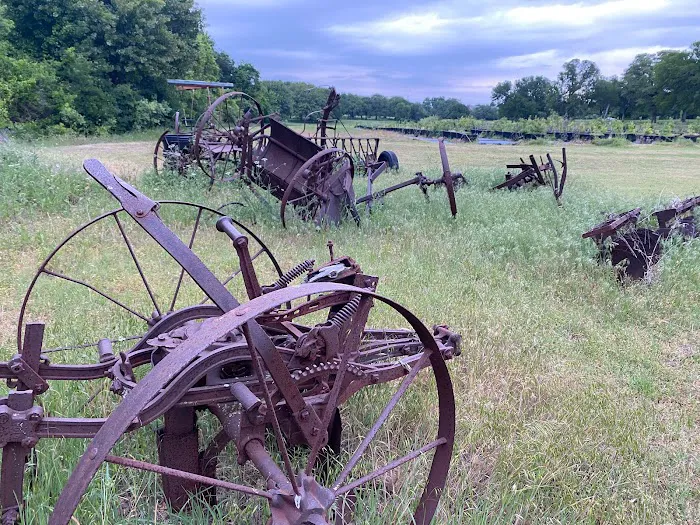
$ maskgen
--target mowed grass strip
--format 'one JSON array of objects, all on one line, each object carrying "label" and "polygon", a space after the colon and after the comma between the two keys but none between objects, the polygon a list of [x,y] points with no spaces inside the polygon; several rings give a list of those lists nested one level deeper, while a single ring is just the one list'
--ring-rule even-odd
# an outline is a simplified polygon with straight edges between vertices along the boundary
[{"label": "mowed grass strip", "polygon": [[[99,146],[110,166],[141,159],[144,173],[129,173],[136,185],[152,198],[192,200],[213,206],[239,200],[230,213],[253,226],[286,269],[307,258],[327,260],[326,240],[334,239],[337,254],[352,255],[367,273],[380,276],[379,291],[409,308],[427,324],[446,323],[464,335],[463,354],[450,363],[457,401],[458,434],[450,477],[436,523],[694,523],[700,513],[700,473],[698,388],[700,373],[700,242],[671,243],[652,280],[620,287],[611,269],[596,264],[593,242],[581,239],[581,233],[604,218],[604,213],[641,206],[647,214],[670,199],[700,194],[700,147],[675,145],[612,147],[567,144],[571,177],[559,209],[548,188],[516,192],[489,190],[505,174],[505,165],[531,153],[560,155],[560,146],[524,145],[505,147],[447,144],[452,171],[462,171],[471,182],[457,192],[459,215],[451,220],[444,191],[431,191],[427,202],[417,188],[407,188],[387,197],[358,228],[351,222],[323,231],[294,219],[286,232],[279,227],[274,200],[264,205],[236,184],[210,190],[201,176],[188,179],[157,177],[149,172],[151,143],[141,141],[128,149]],[[77,168],[86,151],[63,146],[60,166],[45,167],[55,151],[45,147],[28,159],[25,151],[2,151],[15,160],[0,167],[3,205],[14,207],[0,218],[0,346],[4,360],[14,353],[14,319],[35,268],[66,233],[88,219],[117,205]],[[76,516],[83,523],[139,523],[264,522],[264,503],[229,496],[218,510],[198,504],[191,515],[173,513],[163,505],[158,479],[111,466],[103,468]],[[121,291],[136,304],[148,306],[116,232],[96,232],[77,245],[75,269]],[[86,445],[82,440],[43,441],[37,450],[38,473],[31,488],[27,523],[44,523],[56,496]],[[378,465],[393,458],[395,452],[429,435],[436,402],[428,380],[407,400],[366,462]],[[83,294],[57,287],[32,306],[47,322],[72,315],[77,320],[58,330],[64,338],[131,329],[129,322],[106,314],[91,315]],[[367,511],[357,518],[359,523],[403,522],[407,515],[406,501],[425,473],[421,464],[375,483],[363,500]],[[402,165],[400,172],[382,175],[376,189],[409,178],[419,169],[432,178],[440,175],[437,144],[384,133],[381,148],[396,150]],[[348,449],[370,427],[388,393],[375,388],[352,399],[345,408]],[[103,384],[88,385],[54,384],[41,401],[52,414],[74,414]],[[119,445],[119,453],[156,460],[151,427],[129,436]],[[236,254],[219,234],[206,232],[199,247],[218,269]],[[107,415],[117,401],[104,391],[86,409],[91,416]],[[232,450],[220,468],[233,482],[252,474],[236,466]],[[373,321],[385,326],[400,326],[400,318],[379,308]],[[21,175],[23,187],[37,188],[16,203],[10,182]],[[144,244],[139,256],[157,261],[158,248]],[[363,194],[365,180],[357,177],[356,193]],[[183,300],[194,301],[197,294],[188,292]]]}]

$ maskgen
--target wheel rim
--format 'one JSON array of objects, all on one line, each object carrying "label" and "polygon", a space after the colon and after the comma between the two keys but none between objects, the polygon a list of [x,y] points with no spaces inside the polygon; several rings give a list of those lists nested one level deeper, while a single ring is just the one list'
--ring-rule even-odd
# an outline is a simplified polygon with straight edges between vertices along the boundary
[{"label": "wheel rim", "polygon": [[[351,156],[344,150],[337,148],[329,148],[318,153],[305,162],[289,180],[280,204],[280,216],[282,224],[286,229],[286,208],[288,204],[298,208],[303,208],[303,215],[304,219],[316,218],[319,210],[329,198],[330,184],[338,177],[345,177],[344,173],[349,173],[351,182],[354,178],[354,163]],[[291,199],[294,191],[301,195]]]},{"label": "wheel rim", "polygon": [[451,213],[454,218],[457,213],[457,209],[453,178],[451,172],[444,142],[441,138],[439,142],[439,147],[443,172],[443,180],[447,191]]},{"label": "wheel rim", "polygon": [[[169,315],[193,304],[212,304],[197,293],[199,289],[184,271],[138,227],[123,209],[119,208],[103,214],[77,228],[62,241],[44,260],[35,274],[24,296],[17,325],[17,347],[22,348],[22,332],[25,324],[41,318],[46,324],[46,351],[54,361],[79,364],[96,362],[96,354],[89,355],[90,348],[95,347],[99,339],[108,338],[124,350],[138,344],[142,334]],[[225,254],[211,261],[221,279],[233,293],[245,297],[237,261],[225,238],[215,232],[214,221],[225,214],[207,207],[180,201],[161,201],[160,214],[196,252],[214,243],[222,249],[208,250]],[[269,248],[246,225],[233,221],[249,237],[254,264],[262,279],[276,279],[283,273]],[[68,305],[75,305],[71,314],[46,319],[46,311],[64,312]],[[228,255],[231,261],[223,261]]]},{"label": "wheel rim", "polygon": [[[398,463],[419,468],[415,462],[424,453],[433,453],[422,490],[409,522],[427,524],[433,519],[441,493],[444,488],[454,442],[455,420],[455,408],[451,382],[444,360],[436,343],[425,326],[407,310],[396,303],[367,290],[337,284],[315,283],[281,290],[253,300],[222,317],[216,329],[200,339],[187,341],[174,352],[165,357],[134,389],[126,401],[120,405],[96,436],[65,486],[49,523],[56,525],[68,523],[89,483],[104,459],[108,459],[109,452],[127,427],[160,389],[170,382],[188,363],[202,355],[202,349],[238,327],[275,307],[308,295],[329,294],[357,294],[361,301],[377,300],[407,320],[424,350],[396,363],[404,364],[408,371],[399,372],[395,379],[404,378],[358,447],[350,460],[330,486],[336,507],[354,488],[365,487],[368,482],[381,479],[384,474],[399,467]],[[390,420],[389,416],[400,402],[407,401],[405,395],[409,388],[422,388],[426,383],[414,381],[423,366],[433,370],[434,384],[438,405],[437,436],[421,447],[408,446],[411,451],[376,468],[364,476],[348,479],[347,475],[356,467],[381,428]],[[370,345],[361,352],[381,361],[383,349]],[[254,495],[255,487],[245,487],[241,492]],[[349,362],[341,357],[342,370],[348,370]],[[284,505],[283,501],[280,508],[272,504],[273,517]],[[306,476],[310,476],[314,468],[306,468]],[[371,492],[361,492],[360,498],[366,497]],[[394,331],[399,339],[405,334]],[[424,396],[423,390],[414,394]],[[335,398],[341,405],[344,400]],[[325,510],[324,520],[329,517]]]},{"label": "wheel rim", "polygon": [[261,105],[254,99],[243,92],[229,92],[216,99],[201,116],[196,128],[193,152],[199,166],[214,182],[225,182],[233,180],[247,170],[252,169],[253,158],[251,140],[251,135],[262,130],[264,126]]},{"label": "wheel rim", "polygon": [[170,133],[167,129],[159,138],[154,150],[153,159],[154,170],[159,176],[166,172],[176,172],[182,176],[186,176],[192,163],[191,155],[187,150],[182,150],[175,144],[168,146],[166,136]]}]

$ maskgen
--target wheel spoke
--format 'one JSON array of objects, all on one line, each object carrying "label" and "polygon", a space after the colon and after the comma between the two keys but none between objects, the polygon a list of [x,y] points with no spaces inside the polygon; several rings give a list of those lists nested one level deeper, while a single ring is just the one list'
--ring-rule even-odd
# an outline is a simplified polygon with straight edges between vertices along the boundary
[{"label": "wheel spoke", "polygon": [[131,256],[137,269],[150,298],[158,315],[163,315],[156,301],[153,293],[148,283],[136,256],[133,247],[126,234],[117,214],[113,215],[113,216]]},{"label": "wheel spoke", "polygon": [[[184,276],[185,271],[183,266],[181,268],[177,285],[175,290],[174,295],[169,308],[169,311],[174,311],[174,309],[179,292]],[[198,211],[192,233],[188,244],[188,248],[192,249],[196,234],[200,223],[200,219],[203,211],[203,207],[198,207]]]},{"label": "wheel spoke", "polygon": [[[77,345],[60,347],[49,349],[42,349],[42,353],[53,353],[63,351],[74,350],[95,347],[99,344],[96,342],[94,343],[89,343]],[[110,343],[116,343],[140,339],[142,338],[141,334],[136,336],[133,336],[115,339],[110,339]]]},{"label": "wheel spoke", "polygon": [[232,483],[217,479],[188,472],[163,466],[123,457],[107,455],[105,459],[106,462],[122,466],[155,473],[184,479],[207,485],[217,486],[222,488],[268,499],[272,499],[272,495],[270,492],[257,489],[243,485]]},{"label": "wheel spoke", "polygon": [[260,361],[260,356],[257,349],[253,343],[253,339],[250,335],[248,325],[243,325],[243,332],[249,347],[252,363],[256,374],[262,387],[265,402],[271,415],[273,429],[279,452],[283,459],[284,465],[287,472],[287,476],[291,484],[295,494],[299,495],[300,493],[294,472],[278,419],[276,412],[267,383],[266,378],[263,373],[262,365]]},{"label": "wheel spoke", "polygon": [[48,275],[81,285],[89,289],[137,317],[138,317],[148,323],[150,322],[150,319],[128,307],[127,306],[91,285],[83,281],[69,277],[65,275],[44,268],[42,272]]},{"label": "wheel spoke", "polygon": [[347,477],[367,448],[370,443],[393,409],[428,360],[430,351],[426,350],[412,368],[390,400],[383,410],[379,417],[356,450],[346,466],[333,484],[333,488],[337,490]]},{"label": "wheel spoke", "polygon": [[443,444],[447,443],[447,439],[443,437],[433,441],[418,449],[389,463],[383,467],[344,486],[335,490],[336,497],[337,496],[347,493],[364,484],[383,475],[396,468]]}]

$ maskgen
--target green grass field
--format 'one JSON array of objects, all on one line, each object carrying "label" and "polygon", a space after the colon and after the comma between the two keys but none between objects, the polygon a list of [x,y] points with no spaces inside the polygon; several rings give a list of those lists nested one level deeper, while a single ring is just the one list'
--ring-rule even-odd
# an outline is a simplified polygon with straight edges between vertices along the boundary
[{"label": "green grass field", "polygon": [[[231,208],[232,215],[250,226],[271,248],[284,270],[307,258],[327,261],[326,240],[334,240],[336,253],[356,258],[366,273],[379,276],[379,292],[410,308],[427,326],[443,322],[463,335],[463,354],[449,363],[457,401],[457,435],[450,476],[435,522],[441,524],[486,523],[700,523],[700,242],[671,243],[650,280],[620,287],[611,268],[596,264],[594,244],[580,235],[610,212],[641,206],[645,215],[675,198],[700,194],[700,146],[672,145],[613,147],[567,144],[571,176],[559,209],[548,189],[515,192],[489,190],[504,175],[506,165],[529,153],[559,156],[561,145],[484,146],[449,143],[447,149],[453,171],[462,171],[471,183],[457,192],[458,216],[452,221],[443,191],[431,192],[427,202],[416,187],[391,194],[358,228],[351,222],[323,231],[297,220],[285,231],[279,226],[276,203],[265,206],[235,184],[208,189],[205,179],[160,178],[150,171],[154,139],[84,144],[2,146],[0,157],[0,346],[3,361],[16,352],[16,325],[22,298],[40,262],[74,228],[117,204],[79,169],[83,158],[95,157],[154,199],[188,200],[214,207],[236,200],[248,206]],[[260,523],[260,504],[229,497],[218,511],[197,505],[192,515],[172,513],[161,503],[158,478],[109,467],[101,470],[76,515],[77,523]],[[48,344],[128,334],[135,327],[100,302],[47,279],[32,306],[32,318],[47,321]],[[99,226],[71,246],[55,267],[95,280],[136,304],[147,304],[120,237]],[[42,524],[87,441],[44,440],[36,449],[37,474],[28,476],[26,524]],[[423,381],[388,424],[378,446],[366,461],[378,463],[433,432],[435,398],[429,381]],[[426,469],[422,464],[374,484],[356,523],[406,522],[405,503]],[[55,415],[74,415],[81,409],[90,416],[107,415],[116,402],[100,381],[88,386],[57,384],[41,398],[44,409]],[[418,170],[431,177],[440,176],[438,145],[384,132],[381,147],[398,153],[402,170],[381,176],[375,189],[409,178]],[[353,397],[345,411],[349,444],[369,428],[387,394],[380,388]],[[204,261],[223,272],[236,254],[209,223],[196,245]],[[151,426],[128,436],[119,446],[119,454],[155,460]],[[143,238],[144,271],[151,275],[171,264]],[[233,482],[249,474],[236,468],[234,452],[223,467]],[[399,321],[389,311],[377,309],[376,322],[390,327]],[[185,218],[173,211],[172,222],[186,236]],[[200,297],[192,289],[182,293],[181,306]],[[171,281],[155,278],[155,286],[167,289]],[[364,179],[356,178],[356,193],[363,194]],[[77,358],[95,360],[91,350]]]}]

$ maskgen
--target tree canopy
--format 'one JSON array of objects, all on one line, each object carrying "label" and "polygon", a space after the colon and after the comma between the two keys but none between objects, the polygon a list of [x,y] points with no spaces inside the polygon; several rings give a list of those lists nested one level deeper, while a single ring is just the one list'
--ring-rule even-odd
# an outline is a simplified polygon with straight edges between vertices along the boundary
[{"label": "tree canopy", "polygon": [[641,54],[635,57],[621,77],[604,77],[595,63],[587,60],[574,59],[565,63],[554,82],[542,77],[528,77],[514,81],[502,81],[492,89],[492,101],[498,108],[499,116],[514,119],[540,117],[555,114],[570,118],[606,117],[655,119],[659,117],[678,117],[682,119],[700,116],[700,42],[696,42],[686,51],[664,51],[654,54]]}]

